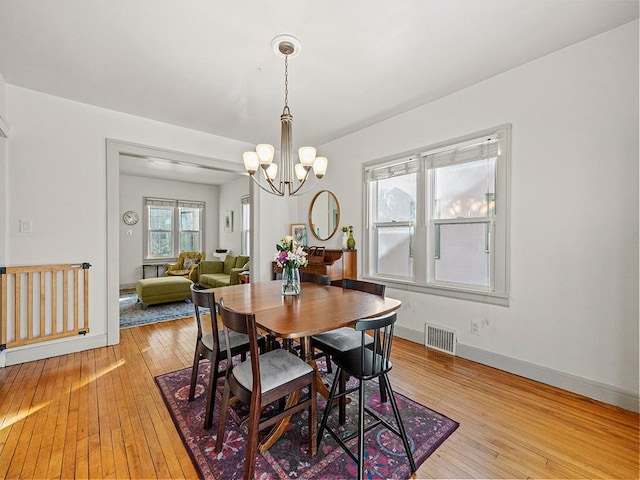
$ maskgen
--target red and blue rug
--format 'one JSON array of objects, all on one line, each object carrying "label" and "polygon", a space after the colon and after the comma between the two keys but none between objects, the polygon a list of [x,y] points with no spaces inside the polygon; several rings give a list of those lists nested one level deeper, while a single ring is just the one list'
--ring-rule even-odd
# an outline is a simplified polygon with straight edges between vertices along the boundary
[{"label": "red and blue rug", "polygon": [[[156,380],[177,428],[202,479],[242,479],[245,454],[246,426],[239,426],[248,413],[248,408],[239,402],[230,407],[223,449],[219,454],[214,451],[220,400],[224,379],[219,380],[214,416],[214,426],[209,430],[203,430],[205,403],[205,389],[209,376],[209,362],[203,361],[200,366],[196,397],[192,402],[187,401],[191,368],[157,376]],[[357,477],[357,466],[327,433],[319,446],[316,457],[309,455],[308,446],[307,410],[293,416],[284,434],[266,453],[257,455],[255,479],[349,479]],[[396,392],[395,395],[409,439],[416,465],[420,465],[459,427],[458,423]],[[381,425],[367,433],[365,444],[365,478],[376,479],[404,479],[410,477],[411,472],[402,441]],[[393,411],[389,403],[381,403],[377,384],[370,382],[371,386],[367,393],[368,407],[384,416],[394,425]],[[353,394],[355,398],[347,406],[347,421],[344,426],[345,432],[355,431],[357,427],[357,394]],[[319,422],[326,403],[324,398],[318,396],[317,414]],[[325,383],[330,382],[330,377],[324,372],[323,363],[318,361]],[[353,449],[357,449],[357,437],[350,441]],[[337,412],[328,420],[337,422]],[[265,429],[261,437],[267,434],[269,429]]]}]

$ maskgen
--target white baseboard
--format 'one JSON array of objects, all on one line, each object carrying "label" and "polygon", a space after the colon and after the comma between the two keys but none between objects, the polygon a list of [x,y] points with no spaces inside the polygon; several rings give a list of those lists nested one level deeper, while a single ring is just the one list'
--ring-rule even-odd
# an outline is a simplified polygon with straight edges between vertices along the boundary
[{"label": "white baseboard", "polygon": [[401,326],[396,323],[394,330],[394,334],[399,337],[410,341],[424,345],[425,343],[425,332],[411,329]]},{"label": "white baseboard", "polygon": [[102,347],[107,345],[107,334],[93,335],[73,337],[20,347],[7,349],[0,354],[0,367],[8,366],[62,355]]},{"label": "white baseboard", "polygon": [[[533,380],[578,394],[632,411],[640,412],[640,394],[622,389],[617,387],[576,376],[559,371],[477,348],[469,345],[459,343],[455,346],[457,356]],[[419,331],[396,325],[395,333],[398,337],[424,345],[425,341],[425,335],[423,331]]]}]

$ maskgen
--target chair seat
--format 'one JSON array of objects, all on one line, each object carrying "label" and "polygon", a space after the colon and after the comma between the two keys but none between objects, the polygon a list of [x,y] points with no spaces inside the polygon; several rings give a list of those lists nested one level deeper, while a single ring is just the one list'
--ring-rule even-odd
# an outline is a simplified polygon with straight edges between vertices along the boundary
[{"label": "chair seat", "polygon": [[[235,332],[229,332],[230,346],[232,351],[241,346],[248,346],[249,340],[248,335]],[[213,333],[208,333],[202,337],[202,343],[209,349],[213,350]],[[219,335],[220,347],[219,345],[220,351],[224,354],[226,354],[226,340],[224,335],[223,330],[219,330],[218,335]],[[259,334],[258,338],[259,340],[264,337]]]},{"label": "chair seat", "polygon": [[362,352],[360,348],[339,353],[333,356],[334,363],[348,372],[352,376],[359,379],[365,379],[378,376],[385,372],[391,371],[392,363],[390,360],[384,361],[381,355],[375,353],[375,363],[373,358],[374,354],[370,349],[364,349],[364,366],[362,363]]},{"label": "chair seat", "polygon": [[[343,327],[331,331],[312,336],[311,341],[313,346],[318,348],[323,351],[332,355],[350,350],[357,349],[361,346],[361,332],[357,332],[353,328],[347,327]],[[365,336],[365,345],[373,344],[373,338],[367,334]]]},{"label": "chair seat", "polygon": [[[277,349],[260,355],[260,380],[263,394],[286,383],[314,371],[311,366],[293,354],[283,349]],[[253,385],[251,364],[248,360],[234,367],[232,373],[238,383],[251,392]]]},{"label": "chair seat", "polygon": [[187,275],[189,274],[191,270],[187,269],[183,270],[176,270],[168,271],[167,274],[173,276],[182,276]]}]

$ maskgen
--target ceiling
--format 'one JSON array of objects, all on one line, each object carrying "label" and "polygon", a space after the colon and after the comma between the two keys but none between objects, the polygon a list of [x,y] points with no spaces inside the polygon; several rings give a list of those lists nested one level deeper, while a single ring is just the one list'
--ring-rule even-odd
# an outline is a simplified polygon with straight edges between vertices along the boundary
[{"label": "ceiling", "polygon": [[210,185],[222,185],[230,181],[238,179],[240,174],[224,171],[214,167],[210,167],[195,159],[193,163],[150,156],[120,154],[120,159],[119,170],[120,174],[183,182],[196,183]]},{"label": "ceiling", "polygon": [[284,60],[273,53],[271,39],[282,33],[293,34],[302,42],[302,52],[289,60],[289,103],[294,119],[294,147],[309,144],[317,146],[431,101],[540,57],[638,18],[638,0],[357,0],[344,1],[252,0],[219,2],[196,0],[22,0],[18,1],[0,0],[0,70],[7,83],[78,101],[252,143],[279,143],[279,119],[284,103]]}]

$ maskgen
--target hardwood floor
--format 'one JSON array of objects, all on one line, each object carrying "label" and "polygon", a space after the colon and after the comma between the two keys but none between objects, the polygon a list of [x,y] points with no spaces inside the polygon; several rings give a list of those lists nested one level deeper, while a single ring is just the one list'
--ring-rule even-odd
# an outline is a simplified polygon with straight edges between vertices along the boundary
[{"label": "hardwood floor", "polygon": [[[196,478],[196,473],[154,382],[154,376],[189,366],[192,360],[195,337],[195,322],[190,318],[122,330],[119,345],[8,367],[0,370],[0,478]],[[394,343],[392,382],[396,390],[460,422],[460,427],[418,470],[416,478],[639,478],[639,415],[631,412],[455,357],[449,356],[398,338]]]}]

